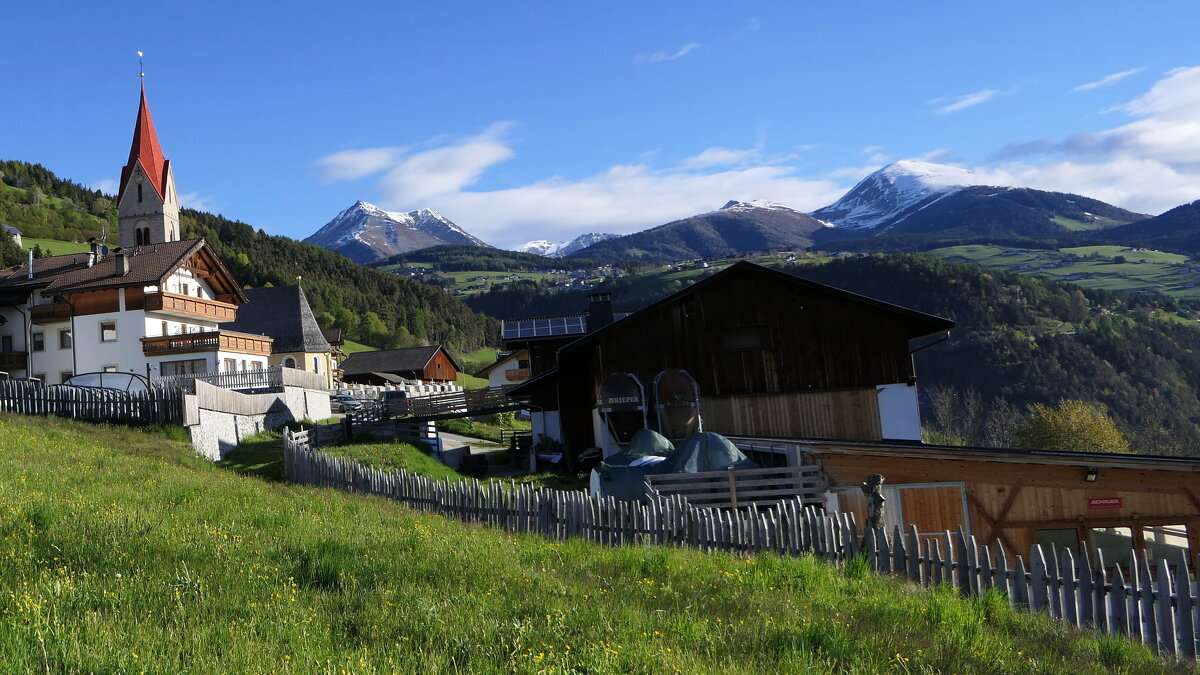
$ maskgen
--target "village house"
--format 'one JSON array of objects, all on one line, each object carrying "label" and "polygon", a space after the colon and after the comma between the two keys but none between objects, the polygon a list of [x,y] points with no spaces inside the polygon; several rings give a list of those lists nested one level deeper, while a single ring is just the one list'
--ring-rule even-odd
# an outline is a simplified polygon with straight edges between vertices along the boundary
[{"label": "village house", "polygon": [[120,247],[112,250],[94,241],[89,252],[40,258],[0,271],[0,369],[13,377],[30,377],[55,385],[78,373],[103,371],[135,373],[148,376],[266,369],[271,351],[271,338],[219,329],[219,325],[236,319],[238,306],[248,298],[206,240],[180,240],[178,197],[171,167],[160,147],[143,88],[128,162],[123,169],[117,199]]},{"label": "village house", "polygon": [[246,289],[247,302],[241,307],[237,319],[225,327],[230,330],[272,338],[272,352],[269,359],[270,366],[292,368],[317,374],[325,380],[327,389],[333,389],[336,364],[333,358],[333,349],[318,324],[302,288],[298,285]]},{"label": "village house", "polygon": [[0,235],[6,234],[10,236],[18,247],[22,247],[23,242],[22,235],[19,229],[5,224],[0,224]]},{"label": "village house", "polygon": [[359,352],[349,355],[341,365],[344,381],[348,383],[375,385],[401,384],[407,381],[419,381],[437,383],[453,383],[461,369],[450,354],[440,345],[431,346]]},{"label": "village house", "polygon": [[497,361],[476,372],[473,376],[488,379],[488,387],[502,387],[514,385],[529,379],[530,373],[529,351],[525,348],[499,356]]}]

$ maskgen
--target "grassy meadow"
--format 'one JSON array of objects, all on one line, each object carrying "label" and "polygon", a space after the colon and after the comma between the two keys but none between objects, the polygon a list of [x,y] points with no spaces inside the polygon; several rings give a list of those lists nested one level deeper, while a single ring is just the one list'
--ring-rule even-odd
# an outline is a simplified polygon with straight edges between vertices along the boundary
[{"label": "grassy meadow", "polygon": [[1153,291],[1180,298],[1200,298],[1200,263],[1182,255],[1157,251],[1133,251],[1120,246],[1089,246],[1051,250],[1012,248],[989,245],[962,245],[935,249],[929,252],[949,260],[975,263],[985,268],[1002,270],[1074,283],[1084,287],[1118,291]]},{"label": "grassy meadow", "polygon": [[653,547],[604,548],[580,541],[550,542],[422,515],[378,499],[258,480],[207,463],[166,434],[0,414],[0,663],[13,673],[615,673],[930,672],[999,673],[1197,672],[1158,661],[1149,650],[1116,638],[1069,630],[1063,623],[1013,612],[998,595],[967,601],[948,589],[928,593],[900,581],[875,578],[859,560],[838,569],[811,558],[743,558]]}]

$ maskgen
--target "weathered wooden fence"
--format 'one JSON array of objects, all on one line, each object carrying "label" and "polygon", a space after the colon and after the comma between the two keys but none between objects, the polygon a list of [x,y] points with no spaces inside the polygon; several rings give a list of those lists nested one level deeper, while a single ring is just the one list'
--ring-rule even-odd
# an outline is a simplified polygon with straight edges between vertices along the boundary
[{"label": "weathered wooden fence", "polygon": [[503,411],[521,409],[524,405],[507,397],[506,392],[510,387],[494,387],[466,390],[436,395],[415,397],[411,398],[405,414],[419,418],[437,418],[488,414]]},{"label": "weathered wooden fence", "polygon": [[1044,611],[1075,626],[1091,627],[1109,633],[1128,635],[1158,649],[1160,653],[1195,659],[1197,652],[1200,599],[1189,575],[1187,553],[1174,562],[1159,560],[1152,563],[1144,553],[1133,551],[1128,566],[1107,566],[1099,550],[1092,560],[1085,551],[1075,555],[1067,548],[1058,553],[1052,546],[1049,552],[1035,544],[1027,560],[1021,555],[1010,561],[998,540],[994,547],[978,545],[974,537],[960,531],[935,538],[919,536],[914,525],[905,534],[897,527],[889,537],[882,528],[867,532],[863,547],[875,571],[907,575],[926,587],[949,582],[965,595],[979,595],[993,588],[1004,591],[1011,604],[1035,611]]},{"label": "weathered wooden fence", "polygon": [[753,504],[762,507],[797,498],[806,506],[821,506],[825,503],[824,495],[828,487],[821,467],[817,465],[802,465],[797,466],[690,473],[675,473],[648,475],[645,480],[647,494],[651,496],[683,495],[694,507],[729,508]]},{"label": "weathered wooden fence", "polygon": [[483,523],[512,532],[536,533],[555,540],[576,537],[611,545],[641,543],[685,546],[708,551],[775,552],[786,556],[809,552],[839,561],[855,555],[860,548],[852,515],[825,516],[794,499],[763,510],[752,505],[738,510],[697,509],[678,496],[664,497],[646,504],[591,496],[583,492],[554,490],[509,482],[438,481],[400,471],[384,472],[311,450],[308,434],[287,432],[284,439],[285,468],[288,479],[294,483],[383,496],[420,511],[431,512],[465,521]]},{"label": "weathered wooden fence", "polygon": [[50,415],[87,421],[127,424],[159,424],[182,425],[184,416],[183,390],[176,388],[153,389],[145,392],[127,392],[108,389],[55,385],[47,387],[32,382],[16,380],[0,380],[0,411],[32,415]]}]

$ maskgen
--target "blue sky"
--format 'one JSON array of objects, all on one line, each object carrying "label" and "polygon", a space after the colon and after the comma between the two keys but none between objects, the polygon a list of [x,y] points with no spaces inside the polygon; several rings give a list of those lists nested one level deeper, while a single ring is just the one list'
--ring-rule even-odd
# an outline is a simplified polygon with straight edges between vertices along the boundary
[{"label": "blue sky", "polygon": [[480,3],[336,2],[48,2],[5,7],[5,85],[0,96],[0,157],[41,163],[65,178],[112,189],[126,156],[137,109],[137,49],[145,52],[146,86],[158,131],[186,205],[221,213],[275,233],[303,239],[359,198],[394,211],[432,207],[489,243],[509,247],[535,238],[566,239],[586,231],[630,232],[719,207],[730,199],[778,201],[806,211],[826,205],[871,171],[899,158],[917,158],[973,169],[992,182],[1073,191],[1151,214],[1200,197],[1200,67],[1193,47],[1200,6],[1190,3],[737,2]]}]

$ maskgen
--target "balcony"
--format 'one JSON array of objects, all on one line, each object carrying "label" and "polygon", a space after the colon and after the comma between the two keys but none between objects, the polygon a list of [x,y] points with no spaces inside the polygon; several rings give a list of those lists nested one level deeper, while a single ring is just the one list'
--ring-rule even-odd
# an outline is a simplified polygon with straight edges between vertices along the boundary
[{"label": "balcony", "polygon": [[232,304],[166,292],[146,293],[145,300],[145,310],[157,312],[190,319],[201,318],[217,322],[235,321],[237,306]]},{"label": "balcony", "polygon": [[530,375],[530,368],[519,368],[517,369],[511,369],[505,370],[505,376],[507,381],[514,382],[523,381],[529,379]]},{"label": "balcony", "polygon": [[27,361],[27,354],[24,352],[0,352],[0,371],[7,372],[26,369]]},{"label": "balcony", "polygon": [[273,339],[269,337],[222,330],[197,333],[141,338],[145,357],[222,351],[264,356],[270,356]]},{"label": "balcony", "polygon": [[65,303],[55,303],[53,304],[37,305],[30,308],[30,319],[33,324],[48,324],[68,321],[72,315],[72,310],[71,306]]}]

